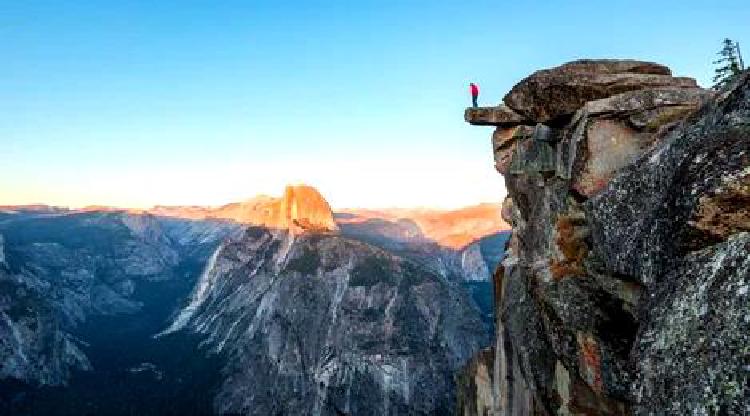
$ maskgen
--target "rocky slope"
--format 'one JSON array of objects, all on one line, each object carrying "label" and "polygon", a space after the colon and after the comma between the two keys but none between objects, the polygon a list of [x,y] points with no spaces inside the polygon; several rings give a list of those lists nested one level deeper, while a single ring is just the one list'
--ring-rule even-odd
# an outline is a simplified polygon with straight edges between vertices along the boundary
[{"label": "rocky slope", "polygon": [[472,124],[497,126],[492,138],[497,171],[504,175],[509,193],[502,213],[514,228],[506,259],[495,274],[497,333],[494,348],[475,357],[459,378],[459,413],[469,415],[547,415],[750,414],[749,340],[750,196],[750,75],[745,74],[726,91],[715,93],[698,88],[692,79],[672,77],[668,68],[654,63],[634,61],[578,61],[532,74],[513,88],[499,107],[467,109],[465,119]]},{"label": "rocky slope", "polygon": [[163,221],[150,215],[136,215],[118,211],[95,212],[72,212],[64,210],[28,209],[6,209],[0,213],[0,321],[0,380],[15,380],[32,386],[67,385],[73,370],[95,370],[87,355],[92,346],[81,330],[88,322],[98,317],[132,315],[140,311],[144,305],[143,296],[139,292],[154,283],[196,278],[184,275],[186,262],[201,263],[223,238],[235,231],[236,225],[225,223],[211,223],[193,224],[188,221]]},{"label": "rocky slope", "polygon": [[489,282],[492,270],[501,259],[503,251],[495,249],[501,244],[493,244],[500,240],[507,238],[509,227],[500,217],[500,206],[495,204],[481,204],[456,210],[408,209],[394,209],[376,210],[354,209],[343,210],[335,214],[336,221],[344,235],[371,243],[411,258],[424,264],[437,273],[450,278],[472,282]]},{"label": "rocky slope", "polygon": [[3,239],[0,235],[0,379],[9,378],[46,384],[58,384],[65,381],[73,369],[87,370],[91,367],[89,361],[81,351],[79,342],[69,333],[61,329],[60,321],[51,310],[47,302],[37,293],[30,291],[19,282],[10,278],[10,271],[4,257]]},{"label": "rocky slope", "polygon": [[411,209],[383,209],[379,210],[349,209],[334,213],[342,235],[372,244],[411,260],[446,279],[463,283],[482,313],[485,324],[490,328],[494,327],[492,295],[491,270],[495,269],[504,256],[504,243],[510,237],[509,227],[500,217],[500,205],[487,203],[455,210]]},{"label": "rocky slope", "polygon": [[[416,263],[366,243],[347,238],[335,232],[324,231],[301,218],[292,229],[249,227],[242,236],[226,242],[213,256],[194,292],[190,303],[161,336],[187,331],[201,335],[209,349],[223,358],[222,383],[214,402],[215,412],[259,415],[278,414],[298,414],[321,415],[452,414],[455,406],[453,374],[486,340],[486,333],[479,320],[479,315],[459,285],[425,269]],[[310,212],[302,205],[297,212]]]}]

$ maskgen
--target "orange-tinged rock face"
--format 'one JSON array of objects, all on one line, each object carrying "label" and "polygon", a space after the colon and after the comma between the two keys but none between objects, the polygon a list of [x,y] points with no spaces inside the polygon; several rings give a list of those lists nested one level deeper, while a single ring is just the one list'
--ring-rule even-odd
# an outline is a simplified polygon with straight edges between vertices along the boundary
[{"label": "orange-tinged rock face", "polygon": [[332,211],[330,206],[323,196],[313,187],[305,185],[286,186],[284,194],[281,198],[261,196],[242,202],[228,204],[217,208],[197,207],[162,207],[152,210],[153,214],[196,219],[202,219],[211,218],[232,220],[237,222],[274,228],[289,229],[295,231],[307,230],[326,231],[334,231],[339,230],[334,220]]},{"label": "orange-tinged rock face", "polygon": [[278,220],[279,226],[283,226],[287,228],[298,227],[303,229],[327,231],[333,231],[338,229],[333,217],[333,213],[329,204],[315,188],[304,185],[298,186],[287,186],[283,198],[280,202],[280,210],[281,216]]},{"label": "orange-tinged rock face", "polygon": [[648,134],[639,132],[618,121],[604,119],[591,121],[587,129],[587,150],[588,157],[582,172],[574,180],[574,188],[583,195],[591,196],[603,189],[617,172],[623,167],[633,162],[653,141],[653,137]]},{"label": "orange-tinged rock face", "polygon": [[341,223],[361,223],[373,219],[382,219],[390,221],[409,220],[416,224],[423,236],[445,247],[460,249],[486,236],[511,228],[500,216],[501,208],[499,204],[486,203],[460,209],[447,211],[428,209],[396,209],[374,210],[355,209],[345,210],[341,214],[348,214],[347,217],[338,218]]},{"label": "orange-tinged rock face", "polygon": [[261,197],[247,202],[224,207],[216,213],[214,217],[232,219],[240,222],[276,228],[287,229],[298,231],[302,230],[333,231],[338,229],[334,220],[332,211],[329,204],[314,187],[303,185],[287,186],[282,198]]}]

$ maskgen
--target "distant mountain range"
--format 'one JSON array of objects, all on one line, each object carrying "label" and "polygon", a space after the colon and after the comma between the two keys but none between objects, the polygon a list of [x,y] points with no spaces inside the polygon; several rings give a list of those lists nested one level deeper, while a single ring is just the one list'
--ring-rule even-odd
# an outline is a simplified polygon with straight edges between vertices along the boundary
[{"label": "distant mountain range", "polygon": [[[296,221],[293,217],[308,218],[318,222],[322,229],[348,228],[351,232],[378,235],[396,240],[412,241],[421,240],[434,242],[448,248],[461,249],[487,236],[500,232],[509,231],[511,227],[499,216],[500,204],[485,203],[452,210],[445,210],[426,208],[387,208],[383,209],[349,208],[334,210],[315,188],[305,185],[287,186],[282,197],[260,195],[244,201],[230,203],[216,207],[195,205],[175,206],[158,205],[148,209],[139,209],[94,205],[76,209],[39,204],[8,206],[0,206],[0,212],[68,213],[73,212],[106,212],[119,211],[135,214],[147,213],[157,216],[199,220],[208,219],[230,220],[238,223],[281,228],[287,228],[287,221]],[[302,207],[309,212],[295,212]]]},{"label": "distant mountain range", "polygon": [[136,215],[148,214],[158,217],[188,220],[216,220],[233,222],[239,225],[252,225],[283,229],[293,226],[299,229],[337,230],[346,236],[359,239],[430,264],[433,270],[443,275],[452,273],[467,281],[489,281],[490,272],[500,260],[504,239],[509,236],[510,226],[500,217],[500,204],[485,203],[453,210],[443,210],[424,208],[400,208],[378,209],[352,208],[333,211],[329,204],[315,188],[305,185],[287,186],[282,197],[262,195],[240,202],[230,203],[219,207],[199,206],[156,206],[150,209],[137,209],[102,206],[89,206],[77,209],[71,209],[40,204],[15,206],[0,206],[0,212],[17,212],[55,215],[85,212],[121,212]]}]

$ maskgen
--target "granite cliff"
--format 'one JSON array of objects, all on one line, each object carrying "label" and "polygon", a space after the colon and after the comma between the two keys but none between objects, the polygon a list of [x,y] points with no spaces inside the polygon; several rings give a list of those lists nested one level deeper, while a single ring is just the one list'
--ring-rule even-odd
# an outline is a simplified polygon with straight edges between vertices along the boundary
[{"label": "granite cliff", "polygon": [[[460,284],[433,272],[416,262],[368,243],[347,237],[329,228],[325,230],[302,216],[285,227],[248,226],[241,236],[227,240],[213,255],[195,289],[190,301],[159,338],[166,338],[186,332],[200,336],[207,351],[222,358],[221,382],[214,400],[214,412],[221,414],[298,414],[321,415],[452,414],[455,407],[454,374],[488,339],[479,314]],[[303,204],[323,197],[304,198],[297,212],[314,212]]]},{"label": "granite cliff", "polygon": [[497,170],[504,176],[509,194],[502,215],[513,227],[506,258],[494,274],[497,331],[494,347],[475,356],[459,376],[459,415],[554,415],[749,414],[750,307],[750,74],[744,74],[726,90],[715,92],[699,88],[691,78],[672,77],[670,69],[655,63],[626,60],[583,60],[536,72],[515,85],[498,107],[466,109],[465,120],[471,124],[495,126],[491,141]]},{"label": "granite cliff", "polygon": [[190,207],[178,207],[158,206],[148,211],[154,215],[179,218],[200,219],[219,219],[230,220],[236,223],[291,230],[316,229],[323,231],[333,231],[338,229],[329,204],[315,188],[307,185],[291,185],[286,187],[282,196],[277,198],[263,195],[241,202],[236,202],[213,208],[196,206]]}]

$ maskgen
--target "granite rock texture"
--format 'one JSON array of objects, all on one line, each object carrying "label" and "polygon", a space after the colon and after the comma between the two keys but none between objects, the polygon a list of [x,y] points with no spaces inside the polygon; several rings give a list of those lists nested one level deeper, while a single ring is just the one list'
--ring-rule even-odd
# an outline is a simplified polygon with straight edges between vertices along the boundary
[{"label": "granite rock texture", "polygon": [[679,77],[672,77],[669,69],[661,65],[648,62],[623,60],[578,60],[554,68],[537,71],[523,80],[513,87],[503,100],[505,105],[528,120],[545,123],[558,121],[576,112],[581,106],[590,101],[607,97],[629,91],[663,87],[693,88],[698,87],[694,79]]},{"label": "granite rock texture", "polygon": [[[750,329],[748,286],[750,196],[750,75],[746,74],[723,92],[700,90],[691,79],[672,77],[668,68],[647,62],[586,60],[540,71],[522,81],[507,95],[504,103],[528,120],[519,126],[503,125],[492,136],[497,168],[504,174],[509,197],[501,212],[514,226],[506,258],[494,276],[497,327],[493,360],[478,355],[458,378],[475,382],[459,384],[459,414],[514,415],[749,414],[750,410],[748,333]],[[488,394],[484,374],[492,366],[492,394]]]},{"label": "granite rock texture", "polygon": [[454,373],[488,340],[479,315],[460,286],[405,259],[363,242],[350,239],[334,233],[306,232],[299,234],[285,230],[249,227],[242,237],[228,241],[214,254],[189,303],[166,333],[186,329],[202,335],[209,350],[225,357],[224,380],[215,399],[215,411],[220,414],[399,415],[447,415],[453,413],[455,405]]},{"label": "granite rock texture", "polygon": [[523,122],[526,119],[504,104],[501,104],[495,107],[475,107],[466,109],[464,117],[465,121],[473,125],[498,126],[516,125]]}]

